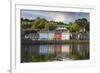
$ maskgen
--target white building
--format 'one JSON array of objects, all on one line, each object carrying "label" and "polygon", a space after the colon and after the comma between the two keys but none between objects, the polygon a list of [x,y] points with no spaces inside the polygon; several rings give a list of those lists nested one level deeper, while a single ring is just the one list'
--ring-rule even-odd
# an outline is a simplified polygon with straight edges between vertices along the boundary
[{"label": "white building", "polygon": [[67,28],[65,27],[60,27],[56,28],[56,30],[61,30],[59,31],[67,30]]},{"label": "white building", "polygon": [[79,35],[79,39],[82,40],[89,40],[89,33],[80,33]]},{"label": "white building", "polygon": [[25,37],[27,39],[37,40],[39,36],[38,33],[29,33],[31,34],[26,34]]},{"label": "white building", "polygon": [[62,32],[62,40],[70,40],[70,33],[68,32]]}]

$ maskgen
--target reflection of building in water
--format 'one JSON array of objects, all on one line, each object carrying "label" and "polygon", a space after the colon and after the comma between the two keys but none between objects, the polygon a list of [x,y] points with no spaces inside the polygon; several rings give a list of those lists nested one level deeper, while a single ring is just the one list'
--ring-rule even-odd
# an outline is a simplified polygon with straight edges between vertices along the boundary
[{"label": "reflection of building in water", "polygon": [[62,45],[62,51],[61,58],[62,56],[63,60],[66,60],[70,58],[68,56],[70,51],[70,46],[68,45]]},{"label": "reflection of building in water", "polygon": [[55,45],[49,45],[48,52],[48,54],[54,54],[55,53],[54,46]]},{"label": "reflection of building in water", "polygon": [[56,54],[61,54],[62,49],[61,51],[62,47],[62,45],[55,45],[54,50],[55,48],[55,54],[58,55]]},{"label": "reflection of building in water", "polygon": [[48,54],[48,45],[40,45],[39,52],[39,54]]},{"label": "reflection of building in water", "polygon": [[62,53],[69,53],[70,51],[69,45],[62,45]]},{"label": "reflection of building in water", "polygon": [[23,45],[25,46],[21,46],[21,61],[24,62],[33,62],[31,61],[36,62],[41,62],[44,61],[42,62],[47,61],[58,61],[73,60],[78,60],[85,59],[89,59],[89,44],[61,44],[63,45],[59,44],[54,44],[56,45],[39,45],[27,46]]}]

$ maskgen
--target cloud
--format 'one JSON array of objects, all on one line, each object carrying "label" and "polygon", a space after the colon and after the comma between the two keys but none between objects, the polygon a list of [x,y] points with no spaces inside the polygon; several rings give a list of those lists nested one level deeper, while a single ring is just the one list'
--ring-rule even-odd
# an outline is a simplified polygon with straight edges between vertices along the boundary
[{"label": "cloud", "polygon": [[27,18],[30,19],[34,19],[38,16],[39,16],[46,19],[50,21],[51,20],[58,21],[59,22],[60,21],[66,23],[73,22],[77,19],[81,18],[85,18],[89,20],[89,13],[75,12],[63,12],[49,11],[42,11],[36,10],[38,11],[34,10],[21,10],[21,17]]}]

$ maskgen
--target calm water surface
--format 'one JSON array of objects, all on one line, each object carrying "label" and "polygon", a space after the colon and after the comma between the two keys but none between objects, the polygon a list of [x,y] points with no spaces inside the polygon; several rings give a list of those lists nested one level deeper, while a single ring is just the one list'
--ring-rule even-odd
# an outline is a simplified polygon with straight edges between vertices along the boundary
[{"label": "calm water surface", "polygon": [[50,45],[30,45],[32,46],[28,45],[22,45],[21,48],[21,61],[22,63],[26,62],[24,63],[29,62],[41,62],[56,61],[60,61],[75,60],[85,60],[89,59],[89,52],[90,54],[89,49],[89,44],[64,44],[60,45],[62,44],[57,44],[53,45],[49,44]]}]

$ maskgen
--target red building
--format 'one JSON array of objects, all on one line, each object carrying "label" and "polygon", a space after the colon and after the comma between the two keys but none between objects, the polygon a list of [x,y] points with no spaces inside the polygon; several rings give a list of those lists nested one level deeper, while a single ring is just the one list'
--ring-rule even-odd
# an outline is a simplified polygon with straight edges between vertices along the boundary
[{"label": "red building", "polygon": [[54,36],[55,40],[61,40],[61,33],[59,32],[57,34],[56,32]]}]

